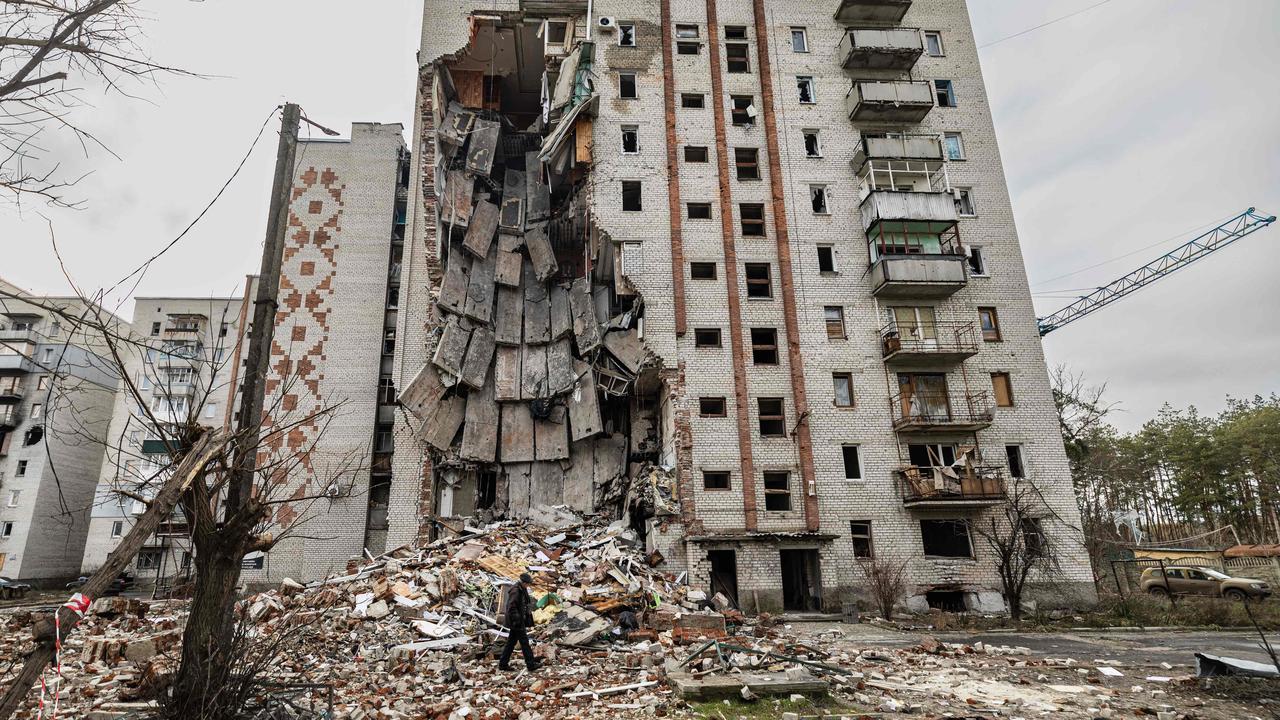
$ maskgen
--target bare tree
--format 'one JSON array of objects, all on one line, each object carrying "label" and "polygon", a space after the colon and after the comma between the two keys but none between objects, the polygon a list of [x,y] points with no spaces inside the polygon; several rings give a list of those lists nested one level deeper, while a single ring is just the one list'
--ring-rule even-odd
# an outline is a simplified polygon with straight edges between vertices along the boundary
[{"label": "bare tree", "polygon": [[1027,584],[1034,573],[1052,571],[1059,567],[1057,548],[1053,541],[1053,534],[1046,532],[1045,525],[1056,521],[1056,516],[1049,512],[1036,488],[1028,481],[1014,478],[1011,482],[1004,501],[981,517],[971,522],[973,531],[985,546],[994,560],[1001,583],[1001,591],[1012,619],[1016,622],[1022,619],[1022,603]]},{"label": "bare tree", "polygon": [[867,588],[877,609],[885,620],[891,620],[896,603],[905,595],[907,583],[905,570],[908,560],[897,563],[879,556],[859,558],[858,562],[867,580]]}]

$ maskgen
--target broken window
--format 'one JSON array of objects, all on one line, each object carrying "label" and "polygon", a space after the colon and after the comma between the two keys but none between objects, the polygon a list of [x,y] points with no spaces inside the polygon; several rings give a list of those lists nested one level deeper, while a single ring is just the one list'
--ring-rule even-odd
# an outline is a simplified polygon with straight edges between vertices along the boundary
[{"label": "broken window", "polygon": [[748,45],[745,43],[726,43],[725,46],[727,62],[727,73],[750,73],[750,64],[748,54]]},{"label": "broken window", "polygon": [[844,474],[846,480],[862,480],[862,469],[858,445],[842,445],[842,455]]},{"label": "broken window", "polygon": [[983,250],[982,246],[966,246],[966,253],[970,274],[974,276],[987,276],[987,272]]},{"label": "broken window", "polygon": [[501,105],[501,88],[502,76],[485,75],[482,80],[483,105],[487,108],[496,109]]},{"label": "broken window", "polygon": [[621,128],[622,152],[628,154],[634,154],[639,152],[639,148],[638,133],[639,129],[637,125],[623,125]]},{"label": "broken window", "polygon": [[724,27],[724,35],[727,40],[743,40],[747,39],[747,31],[746,26],[729,25]]},{"label": "broken window", "polygon": [[703,94],[691,93],[681,93],[681,105],[683,108],[700,109],[705,107],[705,99]]},{"label": "broken window", "polygon": [[548,21],[547,28],[546,43],[553,44],[563,45],[566,39],[568,23],[565,21]]},{"label": "broken window", "polygon": [[19,460],[17,463],[14,475],[16,477],[22,477],[26,476],[29,461],[25,460]]},{"label": "broken window", "polygon": [[809,189],[811,198],[811,205],[814,213],[823,215],[829,214],[828,201],[828,193],[827,186],[823,185],[811,185]]},{"label": "broken window", "polygon": [[1000,330],[997,310],[993,307],[978,307],[983,340],[987,342],[1001,342],[1002,338]]},{"label": "broken window", "polygon": [[826,306],[824,309],[824,321],[828,339],[846,339],[843,306]]},{"label": "broken window", "polygon": [[389,526],[388,518],[391,484],[390,478],[382,477],[374,477],[371,482],[368,497],[367,511],[368,515],[367,529],[377,531],[387,530]]},{"label": "broken window", "polygon": [[736,175],[738,180],[760,180],[760,174],[758,160],[758,148],[740,148],[734,148],[735,158]]},{"label": "broken window", "polygon": [[834,247],[829,245],[820,245],[816,248],[818,259],[818,264],[820,272],[827,273],[835,272]]},{"label": "broken window", "polygon": [[694,330],[695,340],[695,347],[702,348],[721,347],[721,330],[718,328],[700,328]]},{"label": "broken window", "polygon": [[702,280],[713,280],[717,279],[717,264],[713,262],[692,262],[690,265],[690,273],[691,279]]},{"label": "broken window", "polygon": [[688,218],[692,220],[697,219],[704,219],[708,220],[712,218],[711,204],[704,202],[691,202],[687,204]]},{"label": "broken window", "polygon": [[399,295],[400,289],[398,285],[392,285],[388,287],[386,306],[387,309],[398,309],[399,303]]},{"label": "broken window", "polygon": [[967,521],[963,519],[922,519],[920,523],[923,551],[926,556],[967,558],[973,556]]},{"label": "broken window", "polygon": [[932,444],[909,444],[908,449],[908,457],[911,464],[916,467],[928,468],[935,467],[946,467],[953,466],[956,461],[956,449],[954,445]]},{"label": "broken window", "polygon": [[154,570],[160,567],[163,550],[156,548],[145,548],[138,553],[136,560],[136,568],[139,570]]},{"label": "broken window", "polygon": [[386,453],[393,452],[394,448],[394,429],[392,425],[388,424],[380,424],[376,426],[375,433],[374,452],[379,453]]},{"label": "broken window", "polygon": [[625,99],[634,99],[638,97],[636,79],[636,73],[632,72],[622,72],[618,74],[619,90],[619,97]]},{"label": "broken window", "polygon": [[44,426],[36,426],[31,428],[24,434],[23,443],[23,447],[29,447],[38,443],[43,439],[44,433]]},{"label": "broken window", "polygon": [[951,80],[933,80],[938,107],[957,107],[953,83]]},{"label": "broken window", "polygon": [[811,158],[822,158],[820,142],[820,134],[818,130],[802,130],[806,157]]},{"label": "broken window", "polygon": [[868,558],[872,557],[872,548],[871,525],[871,521],[850,521],[850,527],[854,558]]},{"label": "broken window", "polygon": [[931,590],[926,592],[926,601],[929,608],[949,612],[960,613],[966,611],[964,592],[957,590]]},{"label": "broken window", "polygon": [[699,26],[692,24],[677,24],[675,27],[675,35],[677,39],[695,39],[699,37]]},{"label": "broken window", "polygon": [[700,51],[700,43],[696,42],[689,42],[677,42],[676,46],[678,55],[698,55]]},{"label": "broken window", "polygon": [[639,181],[622,181],[622,210],[630,212],[638,212],[642,211],[642,183]]},{"label": "broken window", "polygon": [[996,405],[999,407],[1012,407],[1014,404],[1010,374],[1006,372],[993,372],[991,375]]},{"label": "broken window", "polygon": [[747,296],[751,298],[771,298],[772,294],[770,265],[766,263],[745,263],[745,272]]},{"label": "broken window", "polygon": [[703,417],[724,417],[726,414],[726,401],[724,397],[700,397],[699,402],[700,415]]},{"label": "broken window", "polygon": [[703,471],[704,487],[705,490],[729,490],[731,486],[730,472],[726,471]]},{"label": "broken window", "polygon": [[785,471],[763,472],[763,480],[765,496],[765,511],[780,512],[791,510],[790,484],[789,486],[790,473]]},{"label": "broken window", "polygon": [[834,405],[837,407],[849,408],[854,406],[853,382],[851,373],[843,372],[832,374],[833,379]]},{"label": "broken window", "polygon": [[757,398],[760,437],[786,437],[784,402],[782,398]]},{"label": "broken window", "polygon": [[940,31],[925,31],[924,36],[926,53],[932,57],[940,57],[944,55],[943,45]]},{"label": "broken window", "polygon": [[384,328],[383,350],[382,351],[383,355],[393,355],[395,351],[396,339],[396,330],[394,327]]},{"label": "broken window", "polygon": [[151,328],[151,336],[159,336],[161,331],[162,323],[160,322],[153,322]]},{"label": "broken window", "polygon": [[753,364],[760,365],[778,365],[777,329],[773,328],[752,328],[750,332],[752,351]]},{"label": "broken window", "polygon": [[739,207],[741,219],[741,232],[744,237],[764,237],[766,233],[764,219],[764,205],[757,203],[741,203]]},{"label": "broken window", "polygon": [[966,217],[973,217],[977,215],[971,188],[955,188],[954,193],[956,209],[958,215]]},{"label": "broken window", "polygon": [[1006,445],[1005,450],[1011,477],[1020,479],[1026,477],[1022,448],[1020,445]]},{"label": "broken window", "polygon": [[798,99],[801,104],[812,104],[816,103],[814,80],[812,76],[797,76]]},{"label": "broken window", "polygon": [[1041,518],[1024,518],[1020,521],[1026,555],[1030,558],[1039,558],[1045,554],[1047,544]]},{"label": "broken window", "polygon": [[802,27],[794,26],[791,29],[791,41],[793,52],[802,53],[808,53],[808,49],[806,28]]},{"label": "broken window", "polygon": [[753,96],[747,95],[733,95],[731,98],[731,123],[736,126],[752,126],[754,123],[754,115]]},{"label": "broken window", "polygon": [[396,402],[396,391],[393,378],[384,376],[379,378],[378,397],[378,401],[380,405],[394,405]]},{"label": "broken window", "polygon": [[636,31],[634,23],[618,23],[618,42],[619,46],[628,47],[636,47]]},{"label": "broken window", "polygon": [[704,163],[708,162],[708,148],[705,146],[684,146],[684,158],[686,162],[695,163]]}]

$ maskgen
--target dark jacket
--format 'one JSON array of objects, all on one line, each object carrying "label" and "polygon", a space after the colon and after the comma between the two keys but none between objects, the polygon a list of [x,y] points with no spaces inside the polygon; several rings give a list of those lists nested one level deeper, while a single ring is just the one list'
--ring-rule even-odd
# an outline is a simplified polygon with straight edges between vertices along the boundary
[{"label": "dark jacket", "polygon": [[518,583],[513,583],[505,588],[504,592],[507,593],[504,604],[506,619],[506,626],[511,627],[530,627],[534,624],[533,615],[533,601],[526,588]]}]

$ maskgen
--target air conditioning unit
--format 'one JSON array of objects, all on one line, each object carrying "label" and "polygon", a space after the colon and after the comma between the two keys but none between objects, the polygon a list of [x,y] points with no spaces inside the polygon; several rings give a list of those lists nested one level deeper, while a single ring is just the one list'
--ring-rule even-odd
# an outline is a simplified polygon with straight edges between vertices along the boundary
[{"label": "air conditioning unit", "polygon": [[617,22],[615,18],[608,16],[602,16],[598,18],[597,23],[598,28],[604,31],[614,31],[617,27]]}]

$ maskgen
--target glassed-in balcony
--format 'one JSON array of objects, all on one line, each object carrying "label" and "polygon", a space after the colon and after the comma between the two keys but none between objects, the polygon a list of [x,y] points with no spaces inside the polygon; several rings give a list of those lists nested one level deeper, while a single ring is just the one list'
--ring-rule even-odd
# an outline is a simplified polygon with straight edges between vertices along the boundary
[{"label": "glassed-in balcony", "polygon": [[[861,179],[894,185],[895,172],[898,180],[905,180],[900,176],[924,173],[928,175],[942,173],[946,171],[943,146],[938,135],[890,133],[880,134],[864,134],[860,136],[851,165]],[[907,183],[915,184],[915,179],[905,179]]]},{"label": "glassed-in balcony", "polygon": [[932,85],[927,82],[901,81],[858,81],[853,83],[846,97],[846,108],[849,119],[856,122],[885,123],[920,123],[934,107],[934,94]]},{"label": "glassed-in balcony", "polygon": [[0,340],[0,372],[4,371],[26,373],[34,372],[36,368],[33,358],[35,357],[36,345],[15,341],[8,341]]},{"label": "glassed-in balcony", "polygon": [[891,24],[900,23],[912,4],[911,0],[840,0],[834,17],[838,22],[847,24],[860,23],[878,23]]},{"label": "glassed-in balcony", "polygon": [[909,508],[936,509],[955,507],[977,507],[994,505],[1003,502],[1006,496],[1006,487],[1002,467],[969,464],[944,467],[912,466],[901,468],[898,472],[901,485],[904,506]]},{"label": "glassed-in balcony", "polygon": [[845,69],[858,70],[886,70],[907,71],[912,69],[923,52],[922,36],[917,29],[899,28],[882,29],[874,28],[848,29],[841,41],[838,54]]}]

